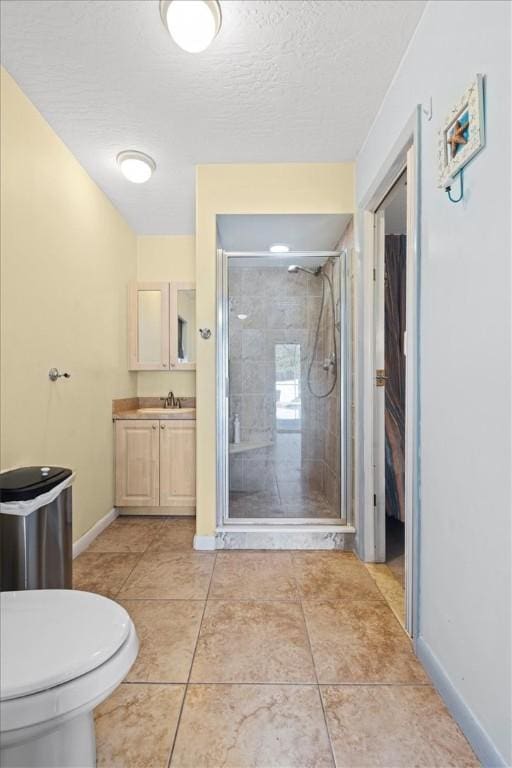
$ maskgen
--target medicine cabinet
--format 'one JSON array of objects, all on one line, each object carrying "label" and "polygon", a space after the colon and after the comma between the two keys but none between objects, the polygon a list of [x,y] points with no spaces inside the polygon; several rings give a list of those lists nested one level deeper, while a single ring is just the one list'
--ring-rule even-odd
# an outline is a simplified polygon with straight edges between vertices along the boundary
[{"label": "medicine cabinet", "polygon": [[188,282],[136,282],[129,285],[129,370],[194,370],[196,366],[196,355],[195,284]]}]

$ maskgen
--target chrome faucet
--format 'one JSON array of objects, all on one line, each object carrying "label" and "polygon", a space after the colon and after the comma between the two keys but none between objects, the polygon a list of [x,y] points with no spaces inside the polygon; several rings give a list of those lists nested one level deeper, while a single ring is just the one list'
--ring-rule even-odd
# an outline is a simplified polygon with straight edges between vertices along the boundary
[{"label": "chrome faucet", "polygon": [[160,398],[164,403],[164,408],[181,408],[181,402],[180,397],[176,398],[173,391],[169,391],[168,395],[164,398]]}]

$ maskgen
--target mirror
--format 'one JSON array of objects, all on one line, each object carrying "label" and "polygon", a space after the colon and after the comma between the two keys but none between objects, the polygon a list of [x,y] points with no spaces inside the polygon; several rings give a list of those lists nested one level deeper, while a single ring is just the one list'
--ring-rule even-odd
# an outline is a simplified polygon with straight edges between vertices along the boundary
[{"label": "mirror", "polygon": [[176,312],[176,328],[174,336],[172,354],[173,361],[176,367],[191,368],[195,368],[196,358],[196,291],[192,284],[178,284],[176,287],[176,298],[175,302]]}]

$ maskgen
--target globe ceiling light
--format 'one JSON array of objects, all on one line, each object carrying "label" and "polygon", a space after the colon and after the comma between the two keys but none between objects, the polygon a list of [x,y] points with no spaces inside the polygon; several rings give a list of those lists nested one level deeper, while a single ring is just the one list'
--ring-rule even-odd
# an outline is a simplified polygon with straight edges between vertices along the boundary
[{"label": "globe ceiling light", "polygon": [[160,14],[165,27],[177,45],[187,52],[196,53],[204,51],[212,42],[221,28],[222,18],[220,3],[216,0],[160,0]]},{"label": "globe ceiling light", "polygon": [[147,182],[151,177],[156,168],[156,163],[151,157],[142,152],[135,150],[126,150],[118,154],[116,159],[119,167],[125,178],[131,182],[139,184]]}]

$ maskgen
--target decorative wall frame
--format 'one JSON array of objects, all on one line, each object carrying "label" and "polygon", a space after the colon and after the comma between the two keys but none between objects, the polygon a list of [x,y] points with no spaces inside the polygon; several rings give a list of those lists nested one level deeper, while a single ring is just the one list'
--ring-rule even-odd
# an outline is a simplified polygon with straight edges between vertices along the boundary
[{"label": "decorative wall frame", "polygon": [[438,187],[445,188],[450,187],[454,178],[464,167],[485,145],[484,106],[483,75],[477,74],[475,79],[447,116],[439,133],[438,152]]}]

